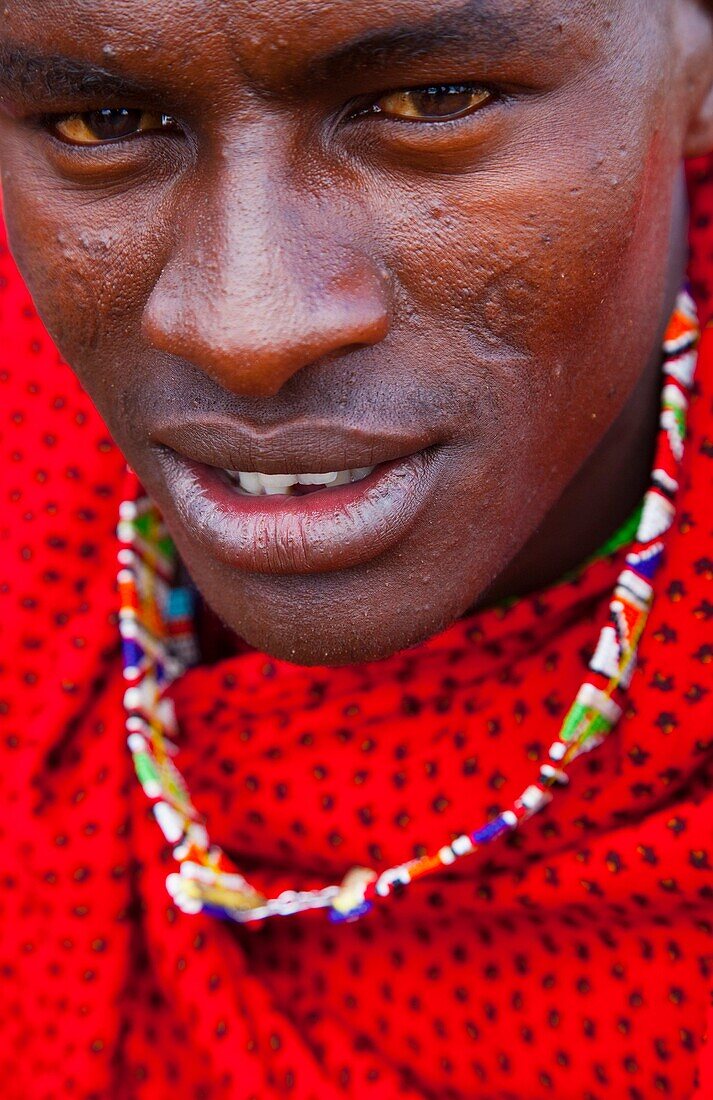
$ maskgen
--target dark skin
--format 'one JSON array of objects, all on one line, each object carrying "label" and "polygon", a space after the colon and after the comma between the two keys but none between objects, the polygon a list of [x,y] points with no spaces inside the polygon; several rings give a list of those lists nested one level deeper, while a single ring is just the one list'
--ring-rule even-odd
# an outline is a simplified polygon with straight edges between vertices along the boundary
[{"label": "dark skin", "polygon": [[[713,20],[710,7],[695,0],[424,0],[216,0],[208,5],[194,0],[6,0],[0,34],[0,159],[11,244],[48,328],[164,514],[197,586],[226,623],[256,647],[300,663],[337,663],[382,657],[433,634],[475,606],[548,584],[586,558],[631,513],[646,486],[655,431],[660,338],[684,271],[686,218],[681,159],[713,147]],[[279,425],[296,425],[308,441],[318,421],[326,430],[323,470],[340,469],[329,449],[329,431],[347,427],[374,438],[409,432],[411,451],[427,452],[429,474],[420,505],[404,524],[377,520],[359,560],[304,569],[289,546],[273,545],[255,568],[238,568],[219,540],[194,538],[161,460],[167,418],[201,447],[237,422],[263,441]],[[109,136],[134,120],[134,133],[114,141]]]}]

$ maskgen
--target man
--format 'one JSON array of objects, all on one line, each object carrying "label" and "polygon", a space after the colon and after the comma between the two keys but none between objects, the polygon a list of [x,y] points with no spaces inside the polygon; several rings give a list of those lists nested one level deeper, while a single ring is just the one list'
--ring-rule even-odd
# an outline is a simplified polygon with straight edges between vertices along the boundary
[{"label": "man", "polygon": [[[225,625],[257,650],[302,666],[360,664],[434,638],[396,663],[329,675],[282,667],[275,697],[245,672],[257,658],[238,654],[222,681],[200,668],[179,686],[183,754],[226,848],[307,885],[355,864],[388,864],[422,849],[428,828],[419,803],[447,816],[436,828],[456,835],[471,797],[487,818],[499,813],[563,706],[569,706],[601,593],[595,583],[588,607],[558,609],[579,631],[548,656],[561,667],[526,739],[517,732],[540,689],[532,666],[498,665],[497,615],[466,623],[456,651],[468,674],[435,671],[425,729],[442,733],[438,753],[421,727],[406,747],[398,724],[406,707],[424,708],[416,690],[352,721],[362,691],[427,684],[442,630],[475,611],[549,587],[591,558],[634,512],[649,484],[660,394],[661,341],[685,275],[688,216],[682,161],[713,149],[713,17],[698,0],[340,3],[59,3],[8,2],[0,32],[0,160],[10,244],[46,326],[162,514],[199,593]],[[71,1070],[59,1080],[57,1024],[45,1060],[20,996],[15,1015],[41,1095],[169,1095],[281,1095],[395,1094],[396,1087],[439,1096],[639,1095],[692,1095],[703,1029],[701,989],[674,982],[682,941],[665,937],[654,918],[638,927],[618,896],[595,910],[597,948],[668,957],[667,991],[639,987],[618,955],[591,1011],[579,1003],[593,985],[595,948],[576,921],[582,897],[566,885],[557,916],[516,888],[531,857],[553,888],[592,858],[582,837],[598,829],[605,855],[632,788],[621,780],[613,741],[601,765],[618,798],[586,817],[587,779],[547,832],[477,865],[481,902],[500,878],[497,911],[470,936],[474,892],[467,875],[368,924],[327,933],[315,921],[241,940],[202,913],[198,933],[150,885],[162,875],[154,839],[121,783],[84,823],[136,829],[129,894],[89,921],[102,944],[115,929],[123,942],[108,944],[101,1027],[77,1044],[60,1028]],[[40,754],[57,742],[58,794],[45,757],[31,765],[27,812],[45,825],[78,787],[61,745],[85,745],[92,721],[102,737],[121,697],[109,635],[99,632],[79,645],[104,656],[95,714],[85,695],[53,717]],[[277,765],[296,720],[294,745],[320,744],[298,792],[289,787],[302,764]],[[448,951],[464,972],[439,990],[457,1009],[422,1008]],[[656,783],[700,780],[681,748],[657,763]],[[295,817],[295,803],[322,799],[325,827]],[[64,965],[56,943],[36,976],[40,1003],[44,980]],[[121,983],[129,936],[147,965]],[[652,822],[666,796],[654,783],[638,816]],[[619,1047],[576,1064],[581,1038]],[[476,718],[507,695],[502,681],[525,684],[501,713]],[[234,673],[252,702],[236,715],[229,697]],[[400,824],[394,836],[367,836],[379,813]],[[357,738],[377,760],[359,767],[344,747]],[[223,783],[201,771],[206,751],[221,756]],[[484,768],[485,739],[502,731],[504,749]],[[542,1021],[517,1016],[539,996],[548,1002]],[[661,1006],[691,1002],[680,1028]],[[418,778],[398,766],[417,746]],[[195,1061],[178,1065],[189,1032]],[[547,861],[569,847],[568,871]],[[230,1060],[219,1049],[222,1035],[233,1036]],[[370,735],[383,722],[397,740]],[[84,667],[75,689],[92,692]],[[483,973],[470,954],[490,954]],[[486,699],[470,693],[487,676]],[[450,895],[456,916],[438,915]]]}]

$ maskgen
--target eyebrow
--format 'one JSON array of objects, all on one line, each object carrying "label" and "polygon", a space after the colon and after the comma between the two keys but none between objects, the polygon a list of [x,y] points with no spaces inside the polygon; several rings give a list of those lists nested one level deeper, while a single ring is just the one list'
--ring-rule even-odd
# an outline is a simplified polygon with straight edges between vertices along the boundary
[{"label": "eyebrow", "polygon": [[507,13],[500,4],[495,5],[487,0],[468,0],[455,8],[441,9],[425,18],[414,16],[413,20],[389,28],[360,35],[310,62],[310,69],[316,78],[335,76],[347,68],[376,67],[384,63],[419,61],[437,51],[462,50],[465,43],[490,55],[502,56],[516,49],[527,35],[522,13]]},{"label": "eyebrow", "polygon": [[22,48],[0,44],[0,94],[4,88],[27,95],[44,95],[50,98],[104,96],[119,97],[145,94],[146,90],[136,83],[90,63],[61,56],[47,56],[33,53]]},{"label": "eyebrow", "polygon": [[[413,18],[382,30],[368,31],[310,60],[306,65],[310,80],[318,83],[343,78],[347,71],[378,70],[390,64],[405,64],[423,59],[436,52],[463,51],[464,45],[490,56],[501,56],[515,51],[525,38],[535,37],[535,29],[522,12],[510,13],[496,0],[467,0],[456,7],[442,8],[422,19],[415,13]],[[0,43],[0,99],[4,90],[29,98],[64,99],[150,97],[153,90],[138,82],[86,61],[59,55],[44,55],[18,46]]]}]

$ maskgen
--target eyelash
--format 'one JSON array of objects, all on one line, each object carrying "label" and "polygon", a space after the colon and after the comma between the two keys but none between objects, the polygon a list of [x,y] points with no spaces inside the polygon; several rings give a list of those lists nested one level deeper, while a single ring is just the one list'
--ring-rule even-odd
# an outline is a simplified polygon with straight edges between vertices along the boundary
[{"label": "eyelash", "polygon": [[[142,108],[128,108],[124,106],[115,108],[104,108],[82,111],[74,111],[58,114],[47,114],[41,117],[39,121],[43,129],[60,144],[77,149],[98,149],[122,145],[126,142],[148,134],[181,133],[181,128],[173,117],[163,113],[151,112]],[[95,141],[74,141],[58,132],[60,126],[75,122],[79,125],[91,130],[91,119],[93,115],[112,114],[133,114],[138,116],[136,129],[126,134]],[[147,117],[160,120],[158,125],[140,128],[140,125]]]},{"label": "eyelash", "polygon": [[[347,116],[350,121],[362,118],[380,118],[401,123],[416,123],[442,126],[459,122],[499,101],[502,97],[498,91],[484,84],[473,82],[449,83],[445,82],[395,90],[382,93],[375,98],[360,102]],[[445,95],[458,96],[481,95],[482,99],[471,107],[458,112],[428,118],[423,116],[390,114],[387,109],[379,108],[379,103],[389,99],[410,97]]]},{"label": "eyelash", "polygon": [[[475,82],[448,83],[444,82],[394,90],[354,102],[341,116],[346,122],[368,119],[401,125],[437,127],[442,130],[464,124],[472,116],[504,100],[502,93],[486,85]],[[116,112],[133,110],[143,116],[152,113],[138,108],[118,107],[44,115],[39,121],[42,127],[56,142],[75,155],[86,155],[90,151],[96,153],[108,148],[121,147],[143,136],[183,135],[186,131],[170,116],[163,114],[161,127],[141,129],[113,138],[89,142],[74,141],[57,133],[58,125],[77,119],[80,123],[103,110]],[[426,98],[476,96],[477,101],[470,107],[444,115],[428,117],[414,113],[396,114],[378,105],[391,99]]]}]

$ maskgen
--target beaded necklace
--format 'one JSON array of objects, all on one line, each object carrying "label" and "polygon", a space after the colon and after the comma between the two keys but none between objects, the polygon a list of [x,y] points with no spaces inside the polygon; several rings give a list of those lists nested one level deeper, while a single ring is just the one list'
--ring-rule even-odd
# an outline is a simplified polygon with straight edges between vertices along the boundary
[{"label": "beaded necklace", "polygon": [[333,921],[355,920],[369,911],[375,902],[509,834],[550,802],[556,789],[570,781],[566,769],[573,760],[597,747],[610,733],[621,716],[625,694],[635,669],[637,649],[653,600],[652,581],[662,561],[664,535],[673,522],[678,472],[683,453],[688,399],[696,364],[699,335],[695,305],[686,290],[680,292],[664,338],[660,424],[650,485],[644,497],[638,529],[609,604],[608,619],[602,629],[585,680],[531,783],[508,808],[468,833],[455,837],[432,853],[380,871],[354,867],[340,883],[309,891],[284,891],[275,898],[266,898],[246,880],[229,856],[209,839],[205,823],[193,804],[175,761],[177,724],[173,704],[165,693],[172,682],[199,659],[193,628],[193,590],[178,583],[179,559],[159,512],[130,470],[118,524],[119,554],[120,629],[124,664],[126,729],[137,777],[179,866],[165,882],[178,908],[188,914],[204,911],[241,923],[325,907]]}]

